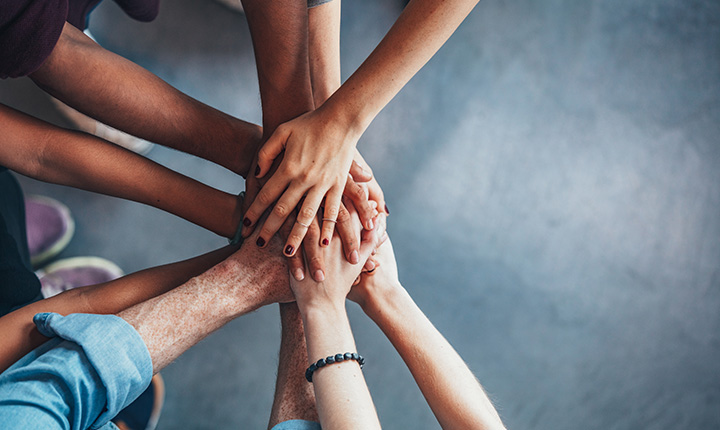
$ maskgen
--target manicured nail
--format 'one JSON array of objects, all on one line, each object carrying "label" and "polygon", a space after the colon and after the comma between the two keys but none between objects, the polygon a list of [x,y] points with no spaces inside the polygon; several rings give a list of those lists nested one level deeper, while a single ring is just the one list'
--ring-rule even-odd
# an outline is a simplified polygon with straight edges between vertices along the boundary
[{"label": "manicured nail", "polygon": [[350,255],[350,262],[353,264],[357,264],[359,261],[359,255],[357,251],[353,251]]},{"label": "manicured nail", "polygon": [[367,221],[366,225],[366,229],[368,230],[372,230],[374,227],[374,225],[372,219],[371,219]]},{"label": "manicured nail", "polygon": [[255,172],[255,176],[259,175],[261,170],[259,166],[260,165],[256,166]]},{"label": "manicured nail", "polygon": [[390,213],[387,205],[384,206],[384,207],[386,214],[388,214],[389,216]]},{"label": "manicured nail", "polygon": [[304,279],[304,273],[302,269],[298,268],[294,270],[294,276],[296,280],[301,281]]},{"label": "manicured nail", "polygon": [[373,271],[375,268],[375,263],[370,260],[369,259],[365,267],[368,267],[368,271]]},{"label": "manicured nail", "polygon": [[257,241],[256,239],[256,244],[258,247],[262,247],[264,246],[266,242],[265,241],[262,237],[258,237]]},{"label": "manicured nail", "polygon": [[287,245],[285,249],[285,254],[289,256],[292,255],[293,251],[294,251],[294,247],[291,245]]},{"label": "manicured nail", "polygon": [[322,241],[322,245],[324,246],[328,246],[329,244],[329,240],[326,238],[325,237]]},{"label": "manicured nail", "polygon": [[251,225],[252,223],[250,219],[246,217],[245,217],[243,221],[243,225],[247,227]]},{"label": "manicured nail", "polygon": [[325,277],[323,271],[321,270],[317,270],[315,273],[315,279],[317,282],[321,282],[324,281]]}]

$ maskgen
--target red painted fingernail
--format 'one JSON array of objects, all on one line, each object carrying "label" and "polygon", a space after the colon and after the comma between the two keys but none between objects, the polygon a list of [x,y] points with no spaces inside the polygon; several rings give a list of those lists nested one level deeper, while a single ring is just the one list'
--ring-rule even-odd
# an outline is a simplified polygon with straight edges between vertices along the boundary
[{"label": "red painted fingernail", "polygon": [[246,226],[246,227],[251,225],[252,223],[250,219],[246,217],[243,221],[243,225]]},{"label": "red painted fingernail", "polygon": [[329,245],[329,240],[326,238],[325,237],[322,241],[322,245],[326,246]]},{"label": "red painted fingernail", "polygon": [[292,255],[293,251],[294,251],[294,247],[291,245],[287,245],[285,249],[285,254],[289,256]]},{"label": "red painted fingernail", "polygon": [[255,176],[259,175],[261,170],[259,166],[256,166],[255,172]]},{"label": "red painted fingernail", "polygon": [[384,208],[386,213],[389,215],[390,213],[387,205],[385,205]]},{"label": "red painted fingernail", "polygon": [[256,245],[260,247],[262,247],[264,246],[266,242],[265,241],[262,237],[258,237],[258,239],[256,241]]}]

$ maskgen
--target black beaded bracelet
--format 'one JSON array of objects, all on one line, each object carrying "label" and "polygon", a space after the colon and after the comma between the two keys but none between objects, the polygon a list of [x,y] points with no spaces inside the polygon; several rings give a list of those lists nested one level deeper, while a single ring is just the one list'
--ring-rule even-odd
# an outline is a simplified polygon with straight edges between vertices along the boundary
[{"label": "black beaded bracelet", "polygon": [[305,376],[308,382],[312,383],[312,376],[314,372],[318,369],[327,365],[337,363],[348,360],[353,360],[357,361],[361,368],[363,367],[365,362],[364,358],[357,353],[352,353],[348,352],[344,354],[337,354],[333,356],[332,355],[325,358],[320,358],[317,362],[310,365],[305,372]]}]

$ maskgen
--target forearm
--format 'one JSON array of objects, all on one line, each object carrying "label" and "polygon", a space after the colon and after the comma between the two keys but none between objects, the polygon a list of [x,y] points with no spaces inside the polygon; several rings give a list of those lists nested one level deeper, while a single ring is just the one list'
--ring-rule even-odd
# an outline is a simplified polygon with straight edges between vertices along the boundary
[{"label": "forearm", "polygon": [[330,99],[325,104],[323,108],[331,110],[331,117],[336,117],[359,135],[363,132],[374,118],[384,107],[442,46],[476,5],[479,0],[451,0],[440,2],[433,0],[412,0],[380,43],[365,61]]},{"label": "forearm", "polygon": [[398,284],[384,293],[376,295],[365,303],[363,308],[390,340],[407,365],[442,428],[487,429],[500,429],[504,428],[498,415],[480,384],[462,359],[449,343],[432,324],[417,306],[405,289]]},{"label": "forearm", "polygon": [[100,47],[81,32],[70,25],[66,24],[60,39],[50,56],[39,70],[30,76],[43,89],[79,111],[130,134],[210,160],[245,176],[258,146],[262,131],[258,126],[239,120],[210,107],[182,93],[141,67]]},{"label": "forearm", "polygon": [[[359,365],[356,361],[347,360],[342,362],[324,366],[313,373],[313,379],[318,413],[323,429],[370,428],[380,428],[378,417]],[[308,352],[309,364],[314,363],[319,359],[340,353],[357,352],[344,304],[330,306],[312,307],[300,305]]]},{"label": "forearm", "polygon": [[135,328],[145,343],[152,358],[154,372],[158,372],[190,347],[232,319],[271,303],[290,300],[286,266],[281,256],[258,254],[254,245],[246,245],[234,255],[203,273],[191,279],[181,286],[157,297],[138,304],[117,314]]},{"label": "forearm", "polygon": [[315,108],[320,106],[341,86],[340,47],[340,26],[341,0],[334,0],[327,3],[308,9],[308,44],[310,73],[312,85],[312,90]]},{"label": "forearm", "polygon": [[33,322],[33,315],[44,312],[52,312],[67,315],[75,313],[114,314],[151,298],[162,294],[198,275],[223,260],[234,251],[234,247],[227,247],[187,260],[144,270],[107,283],[73,289],[52,297],[28,305],[0,318],[0,331],[3,335],[3,340],[0,344],[0,373],[20,358],[47,340],[37,330]]},{"label": "forearm", "polygon": [[43,181],[65,185],[135,201],[156,207],[179,216],[225,237],[232,237],[240,220],[240,203],[237,197],[210,187],[166,168],[150,160],[89,135],[59,128],[4,106],[0,105],[0,127],[3,131],[0,141],[0,164],[20,173]]},{"label": "forearm", "polygon": [[268,138],[278,125],[313,109],[313,103],[308,56],[308,12],[305,2],[292,0],[242,0],[252,37],[257,67],[260,93],[262,104],[264,138]]}]

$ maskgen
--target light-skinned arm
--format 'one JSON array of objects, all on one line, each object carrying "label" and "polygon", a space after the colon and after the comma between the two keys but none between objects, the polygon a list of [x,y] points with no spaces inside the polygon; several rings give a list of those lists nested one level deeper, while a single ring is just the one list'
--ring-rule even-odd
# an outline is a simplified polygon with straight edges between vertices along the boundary
[{"label": "light-skinned arm", "polygon": [[[355,278],[360,274],[361,266],[348,263],[342,255],[340,241],[335,241],[325,249],[325,260],[328,269],[326,279],[321,283],[308,278],[302,281],[291,279],[291,287],[295,296],[302,317],[308,354],[308,364],[314,363],[319,359],[349,352],[357,352],[345,307],[346,297]],[[365,429],[380,428],[378,417],[358,362],[351,359],[317,368],[312,377],[316,399],[317,410],[323,429],[343,429],[352,428]],[[366,261],[382,238],[385,227],[385,216],[381,213],[376,219],[376,227],[372,230],[363,232],[363,241],[360,247],[360,261]]]},{"label": "light-skinned arm", "polygon": [[242,202],[235,196],[215,189],[164,167],[148,159],[88,134],[60,128],[0,104],[0,129],[4,131],[0,136],[0,164],[22,174],[42,181],[69,186],[144,203],[174,214],[225,237],[233,237],[241,219]]},{"label": "light-skinned arm", "polygon": [[495,409],[476,378],[460,356],[418,307],[398,279],[397,268],[391,242],[387,240],[379,247],[375,257],[380,264],[372,275],[363,274],[360,283],[354,286],[349,298],[359,303],[365,312],[387,336],[406,364],[442,428],[449,429],[505,429]]},{"label": "light-skinned arm", "polygon": [[[293,207],[305,197],[297,221],[304,224],[309,223],[325,198],[323,218],[336,213],[340,200],[338,188],[345,185],[344,179],[350,167],[358,140],[370,123],[380,111],[448,39],[474,7],[479,0],[412,0],[381,42],[354,74],[320,107],[278,127],[258,153],[258,178],[266,175],[275,159],[282,153],[282,162],[260,192],[262,199],[256,199],[245,215],[254,224],[268,207],[275,204]],[[281,223],[271,217],[275,225]]]}]

